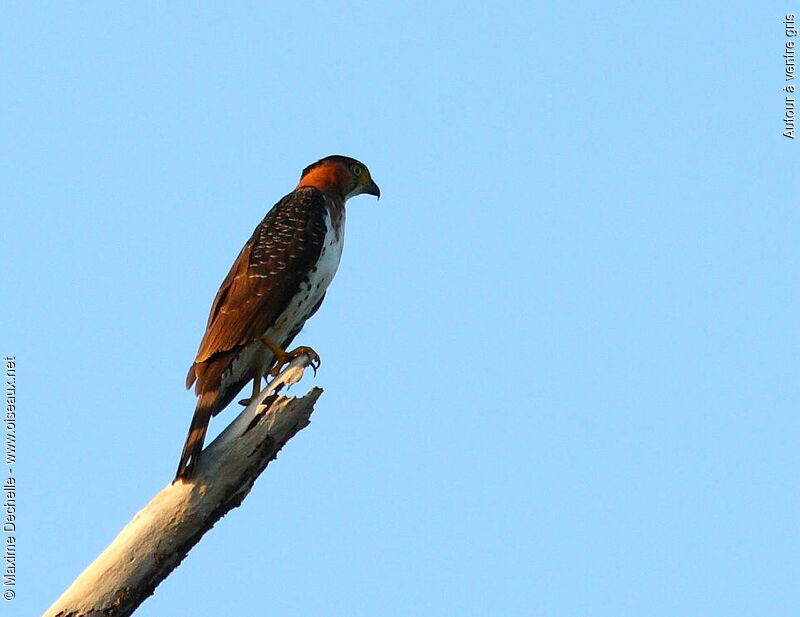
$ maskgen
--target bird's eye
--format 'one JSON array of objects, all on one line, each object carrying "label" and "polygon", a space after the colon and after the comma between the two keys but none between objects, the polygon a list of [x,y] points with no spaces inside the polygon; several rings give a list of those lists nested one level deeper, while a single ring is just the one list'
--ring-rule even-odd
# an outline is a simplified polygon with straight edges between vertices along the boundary
[{"label": "bird's eye", "polygon": [[360,176],[363,170],[361,169],[363,168],[358,165],[353,165],[351,168],[352,173],[356,176]]}]

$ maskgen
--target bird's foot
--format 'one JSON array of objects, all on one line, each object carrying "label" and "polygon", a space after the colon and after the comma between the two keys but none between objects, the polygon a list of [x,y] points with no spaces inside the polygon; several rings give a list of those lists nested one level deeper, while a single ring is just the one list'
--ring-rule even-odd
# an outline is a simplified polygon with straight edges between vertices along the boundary
[{"label": "bird's foot", "polygon": [[284,366],[296,358],[302,355],[308,355],[311,360],[311,366],[316,376],[317,368],[321,365],[321,360],[319,356],[312,348],[305,346],[301,346],[291,351],[280,354],[276,354],[276,362],[269,374],[274,377],[278,375]]},{"label": "bird's foot", "polygon": [[301,355],[305,354],[309,356],[311,360],[311,365],[315,373],[321,362],[319,355],[311,348],[306,346],[302,346],[288,352],[283,349],[268,338],[263,337],[259,340],[271,350],[275,358],[275,363],[269,373],[269,375],[274,377],[278,375],[284,366]]}]

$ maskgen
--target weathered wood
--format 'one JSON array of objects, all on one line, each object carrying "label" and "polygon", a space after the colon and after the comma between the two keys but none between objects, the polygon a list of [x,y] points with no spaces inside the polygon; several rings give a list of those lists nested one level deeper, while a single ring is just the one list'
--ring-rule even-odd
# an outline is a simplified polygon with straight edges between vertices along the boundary
[{"label": "weathered wood", "polygon": [[277,392],[286,385],[300,380],[311,359],[304,355],[295,359],[203,452],[191,481],[177,481],[165,487],[123,529],[114,540],[45,613],[43,617],[124,617],[131,614],[179,564],[192,548],[217,521],[246,497],[256,479],[287,441],[309,423],[314,404],[323,391],[315,387],[302,398],[278,396]]}]

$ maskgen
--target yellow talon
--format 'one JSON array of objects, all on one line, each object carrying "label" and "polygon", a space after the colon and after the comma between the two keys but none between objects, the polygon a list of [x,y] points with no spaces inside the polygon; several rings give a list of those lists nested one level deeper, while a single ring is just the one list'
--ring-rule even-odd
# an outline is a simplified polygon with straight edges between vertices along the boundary
[{"label": "yellow talon", "polygon": [[259,340],[266,345],[272,352],[276,361],[269,373],[273,377],[277,376],[283,367],[294,359],[305,354],[311,358],[311,365],[315,373],[321,362],[319,355],[311,348],[307,346],[301,346],[291,351],[287,352],[282,349],[272,341],[262,336]]}]

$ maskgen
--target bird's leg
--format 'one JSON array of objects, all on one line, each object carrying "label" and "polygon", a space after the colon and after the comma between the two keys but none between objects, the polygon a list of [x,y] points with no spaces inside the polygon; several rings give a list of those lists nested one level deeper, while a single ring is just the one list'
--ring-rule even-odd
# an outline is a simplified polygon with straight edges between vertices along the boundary
[{"label": "bird's leg", "polygon": [[251,398],[248,400],[252,401],[260,394],[261,388],[261,384],[262,376],[260,372],[253,378],[253,384]]},{"label": "bird's leg", "polygon": [[237,402],[241,405],[246,406],[257,397],[261,390],[261,383],[262,375],[260,374],[253,379],[253,387],[251,397],[247,399],[243,399]]},{"label": "bird's leg", "polygon": [[306,346],[300,346],[289,352],[286,351],[269,339],[262,337],[260,339],[272,352],[275,357],[276,362],[269,374],[274,377],[278,375],[283,366],[287,364],[299,356],[305,354],[309,355],[311,359],[311,365],[315,372],[321,362],[319,355],[311,348]]}]

